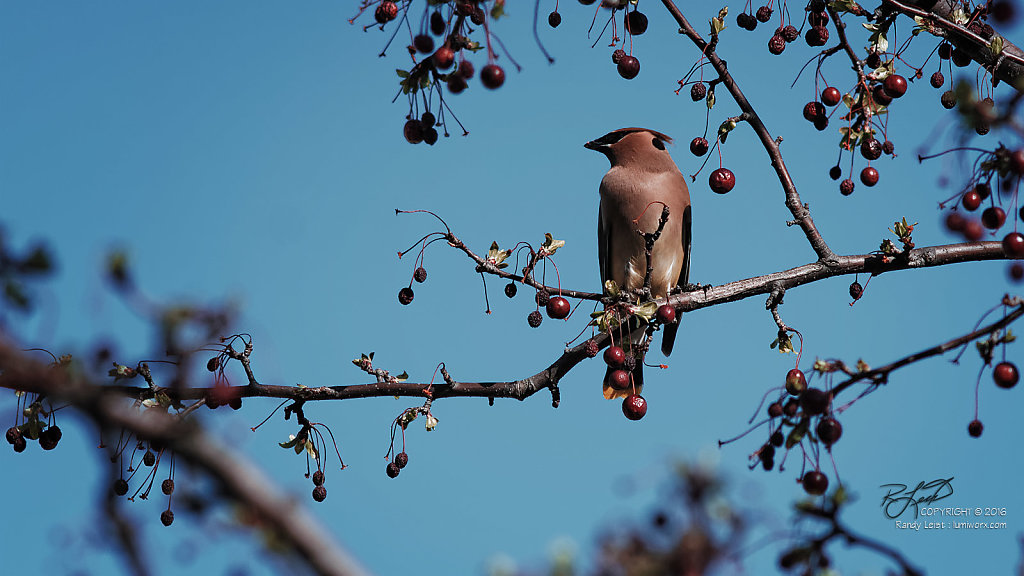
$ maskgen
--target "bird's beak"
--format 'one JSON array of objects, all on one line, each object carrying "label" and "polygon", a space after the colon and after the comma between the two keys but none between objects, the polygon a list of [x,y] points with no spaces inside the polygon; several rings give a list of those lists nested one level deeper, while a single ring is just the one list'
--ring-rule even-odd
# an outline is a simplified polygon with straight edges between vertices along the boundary
[{"label": "bird's beak", "polygon": [[602,152],[607,148],[607,145],[600,143],[596,141],[590,141],[584,144],[585,148],[597,151]]}]

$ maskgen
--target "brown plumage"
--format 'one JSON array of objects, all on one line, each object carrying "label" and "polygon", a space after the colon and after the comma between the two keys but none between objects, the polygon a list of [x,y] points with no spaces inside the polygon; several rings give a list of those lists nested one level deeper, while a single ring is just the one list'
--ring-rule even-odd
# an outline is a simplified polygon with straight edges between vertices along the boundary
[{"label": "brown plumage", "polygon": [[[612,165],[600,184],[600,210],[598,228],[599,257],[602,283],[610,278],[625,289],[636,290],[642,287],[647,266],[643,237],[637,232],[655,232],[662,211],[660,203],[649,206],[652,202],[663,202],[669,207],[670,215],[663,231],[652,251],[653,270],[651,281],[652,295],[657,298],[666,297],[675,286],[687,284],[689,273],[691,234],[691,216],[689,192],[684,178],[664,146],[672,139],[659,132],[641,128],[622,128],[584,145],[588,148],[603,153]],[[664,327],[662,350],[666,356],[671,354],[679,322]],[[639,392],[643,384],[642,359],[638,359],[632,372],[634,387]],[[615,391],[608,384],[609,369],[605,377],[604,393],[607,398],[623,397],[633,391]],[[638,330],[629,337],[634,345],[639,342],[644,330]],[[628,353],[629,344],[622,342]]]}]

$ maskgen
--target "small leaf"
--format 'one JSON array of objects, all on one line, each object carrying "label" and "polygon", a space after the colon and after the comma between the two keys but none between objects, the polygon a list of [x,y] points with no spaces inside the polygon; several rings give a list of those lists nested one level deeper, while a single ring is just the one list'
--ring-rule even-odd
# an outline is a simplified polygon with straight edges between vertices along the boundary
[{"label": "small leaf", "polygon": [[716,102],[716,99],[714,90],[709,90],[706,97],[706,105],[709,110],[713,108]]},{"label": "small leaf", "polygon": [[431,414],[427,414],[426,419],[425,428],[427,432],[433,431],[436,427],[438,423],[438,419]]},{"label": "small leaf", "polygon": [[549,255],[553,255],[557,250],[565,245],[565,241],[559,240],[555,240],[550,233],[545,233],[545,242],[541,245],[542,250]]},{"label": "small leaf", "polygon": [[805,417],[791,430],[787,437],[785,445],[787,450],[792,448],[801,442],[808,430],[809,426],[809,420]]},{"label": "small leaf", "polygon": [[394,377],[397,382],[404,382],[409,379],[409,376],[406,371],[403,371],[403,373],[395,377]]},{"label": "small leaf", "polygon": [[992,39],[989,46],[990,50],[993,55],[997,56],[1001,54],[1003,50],[1004,45],[1004,41],[1002,37],[996,34]]},{"label": "small leaf", "polygon": [[409,72],[401,69],[396,69],[396,72],[399,77],[404,79],[409,77]]},{"label": "small leaf", "polygon": [[289,435],[289,441],[279,443],[279,446],[286,449],[293,448],[297,444],[298,440],[295,435]]},{"label": "small leaf", "polygon": [[507,264],[502,266],[503,262],[512,254],[512,249],[505,250],[501,250],[495,240],[490,247],[486,259],[488,262],[500,268],[507,266]]},{"label": "small leaf", "polygon": [[658,306],[655,302],[647,302],[635,309],[633,313],[647,321],[651,320],[657,312]]},{"label": "small leaf", "polygon": [[605,281],[603,286],[605,293],[612,297],[617,297],[621,292],[621,291],[617,283],[614,280],[610,279]]}]

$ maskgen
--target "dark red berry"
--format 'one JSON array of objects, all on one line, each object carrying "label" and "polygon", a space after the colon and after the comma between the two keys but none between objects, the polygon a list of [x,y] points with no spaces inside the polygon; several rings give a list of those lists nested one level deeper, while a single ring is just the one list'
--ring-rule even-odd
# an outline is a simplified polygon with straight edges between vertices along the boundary
[{"label": "dark red berry", "polygon": [[828,87],[821,93],[821,102],[830,107],[838,105],[842,99],[842,95],[838,89],[834,87]]},{"label": "dark red berry", "polygon": [[430,19],[430,27],[432,34],[439,36],[444,34],[446,27],[446,23],[445,19],[440,12],[432,12]]},{"label": "dark red berry", "polygon": [[707,88],[703,82],[697,82],[691,86],[690,95],[692,101],[696,102],[702,100],[706,97],[707,92]]},{"label": "dark red berry", "polygon": [[760,22],[767,23],[771,18],[773,11],[771,7],[767,5],[765,5],[758,8],[755,14],[756,19]]},{"label": "dark red berry", "polygon": [[781,35],[777,34],[772,36],[769,40],[767,45],[770,53],[774,55],[779,55],[783,53],[786,46],[786,41]]},{"label": "dark red berry", "polygon": [[164,495],[170,495],[174,492],[175,484],[173,479],[168,478],[162,481],[161,486],[161,490]]},{"label": "dark red berry", "polygon": [[549,26],[553,28],[557,28],[561,23],[562,19],[560,15],[557,11],[554,11],[549,14],[548,19]]},{"label": "dark red berry", "polygon": [[546,306],[546,311],[548,316],[553,319],[563,319],[567,317],[571,310],[571,305],[566,298],[559,296],[555,296],[550,299]]},{"label": "dark red berry", "polygon": [[944,42],[939,45],[938,50],[938,54],[941,59],[946,60],[950,59],[952,50],[952,46],[949,44]]},{"label": "dark red berry", "polygon": [[799,402],[795,399],[789,399],[783,406],[784,414],[788,417],[792,417],[796,415],[799,408]]},{"label": "dark red berry", "polygon": [[242,397],[235,397],[230,399],[228,403],[229,407],[233,410],[239,410],[242,406]]},{"label": "dark red berry", "polygon": [[400,290],[398,297],[399,301],[402,305],[407,305],[411,303],[414,298],[414,294],[413,290],[409,287],[405,287]]},{"label": "dark red berry", "polygon": [[781,431],[776,430],[770,437],[770,442],[773,446],[780,447],[784,444],[784,437]]},{"label": "dark red berry", "polygon": [[863,184],[869,187],[874,186],[879,181],[879,172],[873,167],[868,166],[863,169],[860,174],[860,179]]},{"label": "dark red berry", "polygon": [[10,427],[6,432],[6,439],[8,443],[13,445],[18,438],[22,437],[22,433],[18,427]]},{"label": "dark red berry", "polygon": [[630,387],[631,382],[630,373],[622,369],[612,370],[609,376],[609,386],[616,390],[624,390]]},{"label": "dark red berry", "polygon": [[1008,272],[1011,280],[1015,282],[1020,282],[1024,277],[1024,265],[1018,262],[1013,262],[1009,267]]},{"label": "dark red berry", "polygon": [[947,214],[945,221],[945,225],[948,230],[955,232],[961,232],[966,224],[966,220],[962,215],[957,212],[952,211]]},{"label": "dark red berry", "polygon": [[617,65],[618,74],[625,79],[633,79],[640,73],[640,62],[635,56],[627,55],[621,58]]},{"label": "dark red berry", "polygon": [[842,174],[842,170],[840,166],[836,165],[836,166],[831,167],[829,171],[829,175],[832,180],[838,180]]},{"label": "dark red berry", "polygon": [[808,24],[812,26],[823,26],[827,25],[829,21],[829,17],[826,11],[824,9],[820,10],[813,10],[808,13]]},{"label": "dark red berry", "polygon": [[433,38],[429,35],[425,34],[421,34],[414,37],[413,44],[417,51],[423,54],[427,54],[433,52],[435,45]]},{"label": "dark red berry", "polygon": [[465,90],[468,86],[466,79],[462,74],[449,74],[447,81],[448,90],[453,94],[458,94]]},{"label": "dark red berry", "polygon": [[161,523],[165,526],[169,526],[173,523],[174,519],[174,514],[172,510],[168,509],[162,512],[160,517]]},{"label": "dark red berry", "polygon": [[517,285],[513,282],[511,282],[504,287],[504,291],[505,295],[509,298],[514,298],[517,293]]},{"label": "dark red berry", "polygon": [[862,140],[860,148],[861,153],[864,158],[870,160],[877,160],[882,154],[882,144],[876,139],[872,137],[868,137]]},{"label": "dark red berry", "polygon": [[768,406],[768,416],[771,418],[776,418],[782,416],[783,412],[783,408],[781,403],[777,402],[774,402]]},{"label": "dark red berry", "polygon": [[584,346],[584,353],[587,357],[591,358],[596,357],[599,352],[599,347],[596,341],[592,340],[588,340]]},{"label": "dark red berry", "polygon": [[437,130],[431,125],[423,134],[423,141],[427,143],[428,146],[432,146],[437,143]]},{"label": "dark red berry", "polygon": [[1005,223],[1006,215],[1003,209],[997,206],[990,206],[983,211],[981,217],[982,224],[988,229],[995,230],[999,228]]},{"label": "dark red berry", "polygon": [[799,32],[796,27],[791,25],[786,25],[788,26],[783,27],[781,35],[787,43],[794,42],[799,36]]},{"label": "dark red berry", "polygon": [[979,220],[970,219],[965,222],[962,232],[965,238],[970,241],[975,242],[980,241],[984,235],[985,231]]},{"label": "dark red berry", "polygon": [[847,178],[843,180],[840,184],[839,189],[842,195],[847,196],[851,195],[854,191],[855,185],[852,179]]},{"label": "dark red berry", "polygon": [[997,386],[1001,388],[1008,389],[1014,387],[1017,383],[1019,379],[1018,369],[1013,363],[1004,361],[996,365],[993,370],[993,378]]},{"label": "dark red berry", "polygon": [[804,489],[808,494],[815,495],[822,495],[827,491],[829,480],[821,471],[808,471],[803,477],[802,482]]},{"label": "dark red berry", "polygon": [[976,438],[981,436],[983,431],[983,426],[980,420],[975,419],[970,422],[968,426],[968,431],[970,436]]},{"label": "dark red berry", "polygon": [[823,103],[816,101],[806,103],[803,109],[803,117],[810,122],[814,122],[817,118],[826,116],[826,110]]},{"label": "dark red berry", "polygon": [[942,94],[940,98],[940,102],[943,107],[947,109],[951,109],[956,106],[956,95],[952,90],[948,90]]},{"label": "dark red berry", "polygon": [[1013,3],[1007,0],[997,0],[989,6],[989,15],[997,22],[1003,24],[1011,22],[1015,17],[1015,7]]},{"label": "dark red berry", "polygon": [[642,396],[635,394],[631,394],[624,399],[622,406],[623,413],[628,419],[636,421],[641,419],[646,415],[647,409],[647,402]]},{"label": "dark red berry", "polygon": [[1018,149],[1010,154],[1010,167],[1012,171],[1018,175],[1024,175],[1024,149]]},{"label": "dark red berry", "polygon": [[27,447],[27,442],[24,436],[20,436],[16,438],[13,444],[13,448],[16,453],[20,453],[24,451]]},{"label": "dark red berry", "polygon": [[55,425],[51,425],[40,433],[39,439],[40,446],[45,450],[53,450],[57,445],[62,436],[60,429]]},{"label": "dark red berry", "polygon": [[535,328],[540,326],[543,318],[540,312],[536,310],[533,311],[528,314],[528,323],[530,327]]},{"label": "dark red berry", "polygon": [[665,304],[658,307],[656,311],[656,318],[664,324],[670,324],[676,322],[676,312],[674,308],[667,304]]},{"label": "dark red berry", "polygon": [[427,275],[427,271],[422,267],[417,267],[414,272],[413,278],[416,282],[421,283],[425,282]]},{"label": "dark red berry", "polygon": [[958,67],[964,67],[968,66],[971,62],[971,58],[966,52],[962,50],[958,47],[953,49],[951,55],[951,59],[954,65]]},{"label": "dark red berry", "polygon": [[809,46],[816,47],[824,46],[827,42],[829,37],[829,33],[827,28],[823,26],[816,26],[809,28],[805,34],[805,41]]},{"label": "dark red berry", "polygon": [[579,3],[583,5],[587,5],[588,6],[593,4],[596,0],[579,0]]},{"label": "dark red berry", "polygon": [[826,446],[830,446],[836,442],[842,436],[842,427],[840,423],[832,417],[821,419],[817,425],[816,430],[818,437]]},{"label": "dark red berry", "polygon": [[879,68],[881,65],[881,59],[879,55],[875,52],[871,52],[865,59],[865,65],[869,68],[873,70]]},{"label": "dark red berry", "polygon": [[400,469],[404,468],[408,465],[409,459],[408,454],[403,451],[396,455],[394,461],[395,465]]},{"label": "dark red berry", "polygon": [[626,54],[624,50],[620,49],[616,49],[612,54],[612,60],[613,64],[618,64],[621,60]]},{"label": "dark red berry", "polygon": [[702,156],[707,153],[709,146],[707,139],[700,137],[695,137],[691,142],[689,147],[692,154],[696,156]]},{"label": "dark red berry", "polygon": [[473,77],[475,72],[474,66],[471,61],[467,60],[462,60],[459,64],[457,71],[458,75],[462,78],[467,81]]},{"label": "dark red berry", "polygon": [[388,477],[392,478],[396,478],[400,472],[400,468],[393,462],[389,462],[386,467],[386,473]]},{"label": "dark red berry", "polygon": [[626,356],[625,352],[621,347],[613,345],[606,349],[603,356],[604,360],[609,367],[616,368],[620,368],[623,366]]},{"label": "dark red berry", "polygon": [[411,119],[406,122],[403,128],[403,133],[406,140],[412,144],[417,144],[423,140],[423,132],[424,132],[422,123],[416,119]]},{"label": "dark red berry", "polygon": [[325,476],[322,470],[317,469],[312,476],[312,481],[316,487],[324,484],[325,480]]},{"label": "dark red berry", "polygon": [[937,71],[932,74],[929,81],[931,86],[936,89],[941,88],[944,84],[944,77],[941,71]]},{"label": "dark red berry", "polygon": [[888,106],[892,101],[892,97],[887,93],[882,85],[876,85],[872,90],[872,98],[877,105],[884,106]]},{"label": "dark red berry", "polygon": [[849,293],[851,297],[854,301],[858,300],[862,297],[864,289],[862,285],[859,282],[855,281],[849,286]]},{"label": "dark red berry", "polygon": [[991,192],[991,188],[989,184],[985,182],[979,182],[974,186],[973,190],[979,194],[982,200],[986,199],[990,196]]},{"label": "dark red berry", "polygon": [[744,12],[737,15],[736,20],[737,26],[752,32],[757,26],[757,21],[754,15]]},{"label": "dark red berry", "polygon": [[502,86],[505,80],[505,74],[503,69],[499,66],[495,64],[487,64],[481,71],[480,80],[486,88],[494,90]]},{"label": "dark red berry", "polygon": [[123,496],[127,493],[129,489],[129,485],[127,481],[120,478],[115,481],[112,488],[114,493],[118,496]]},{"label": "dark red berry", "polygon": [[889,155],[893,155],[894,151],[894,146],[893,142],[889,140],[885,140],[882,144],[882,150],[884,154]]},{"label": "dark red berry", "polygon": [[969,211],[974,211],[978,209],[983,199],[979,193],[973,189],[964,193],[961,202],[964,208]]},{"label": "dark red berry", "polygon": [[813,124],[816,130],[820,131],[824,131],[828,126],[829,121],[827,116],[820,116],[813,121]]},{"label": "dark red berry", "polygon": [[322,485],[318,485],[313,489],[312,494],[312,498],[317,502],[322,502],[326,499],[327,493],[326,488]]},{"label": "dark red berry", "polygon": [[641,35],[648,29],[648,19],[645,14],[637,10],[627,13],[624,18],[625,29],[632,35]]},{"label": "dark red berry", "polygon": [[209,359],[207,363],[206,367],[208,371],[213,372],[217,370],[220,365],[220,360],[218,355]]},{"label": "dark red berry", "polygon": [[735,177],[732,171],[726,168],[720,168],[713,171],[709,178],[709,185],[712,191],[719,194],[724,194],[732,190],[736,182]]},{"label": "dark red berry", "polygon": [[454,63],[455,55],[452,49],[448,45],[443,45],[434,52],[432,59],[435,67],[439,70],[445,70],[451,67]]},{"label": "dark red berry", "polygon": [[817,388],[809,388],[800,395],[800,405],[805,413],[810,416],[821,414],[825,412],[830,402],[830,395],[827,393]]},{"label": "dark red berry", "polygon": [[538,306],[547,306],[547,305],[551,298],[550,294],[547,290],[541,289],[535,293],[535,301]]},{"label": "dark red berry", "polygon": [[1015,259],[1024,258],[1024,234],[1017,232],[1011,232],[1005,236],[1002,242],[1003,250],[1007,257]]},{"label": "dark red berry", "polygon": [[891,74],[886,77],[883,83],[884,89],[889,96],[895,99],[904,95],[908,89],[907,81],[903,76],[896,74]]},{"label": "dark red berry", "polygon": [[785,380],[785,387],[788,393],[795,396],[799,395],[807,389],[806,377],[802,371],[797,368],[795,368],[788,371]]},{"label": "dark red berry", "polygon": [[384,0],[377,7],[374,15],[377,22],[382,25],[393,20],[397,17],[398,9],[397,5],[392,0]]}]

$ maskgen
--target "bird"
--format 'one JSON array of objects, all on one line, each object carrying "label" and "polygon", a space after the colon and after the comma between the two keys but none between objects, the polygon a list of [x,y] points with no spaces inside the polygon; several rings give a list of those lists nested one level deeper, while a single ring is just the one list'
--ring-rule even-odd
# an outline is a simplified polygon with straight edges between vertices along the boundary
[{"label": "bird", "polygon": [[[685,286],[689,279],[691,235],[691,201],[685,178],[665,147],[673,139],[658,131],[634,127],[615,130],[595,140],[587,142],[583,147],[603,153],[611,164],[601,182],[598,227],[599,264],[602,284],[611,279],[621,288],[634,291],[643,287],[647,266],[643,233],[656,232],[662,211],[662,203],[669,208],[669,217],[661,234],[652,250],[651,297],[666,298],[676,286]],[[604,379],[604,396],[609,399],[627,396],[634,391],[639,395],[643,382],[643,357],[637,358],[631,371],[633,390],[616,390],[609,384],[613,369],[609,366]],[[665,357],[671,353],[678,328],[677,322],[665,325],[661,348]],[[623,348],[627,349],[641,342],[644,332],[642,327],[629,336],[629,344],[623,342]]]}]

